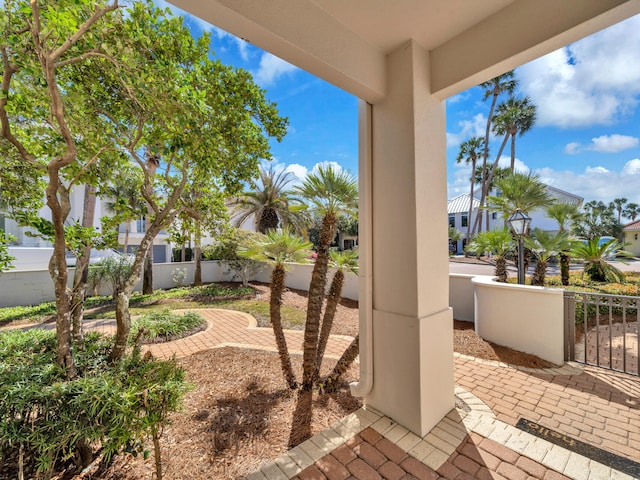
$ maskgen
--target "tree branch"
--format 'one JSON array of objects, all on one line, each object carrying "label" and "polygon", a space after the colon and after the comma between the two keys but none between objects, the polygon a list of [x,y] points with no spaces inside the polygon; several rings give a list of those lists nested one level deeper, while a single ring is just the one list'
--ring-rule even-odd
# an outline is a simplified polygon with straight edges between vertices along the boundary
[{"label": "tree branch", "polygon": [[[74,44],[78,42],[87,31],[102,17],[108,13],[115,10],[119,7],[117,0],[114,0],[114,3],[102,9],[96,10],[90,18],[83,24],[80,27],[76,32],[51,54],[50,58],[52,62],[54,62],[70,49]],[[32,1],[32,5],[36,2]]]},{"label": "tree branch", "polygon": [[101,153],[105,151],[107,148],[106,146],[102,146],[99,151],[86,163],[72,179],[69,184],[69,189],[71,188],[80,177],[88,168],[91,165],[97,161]]}]

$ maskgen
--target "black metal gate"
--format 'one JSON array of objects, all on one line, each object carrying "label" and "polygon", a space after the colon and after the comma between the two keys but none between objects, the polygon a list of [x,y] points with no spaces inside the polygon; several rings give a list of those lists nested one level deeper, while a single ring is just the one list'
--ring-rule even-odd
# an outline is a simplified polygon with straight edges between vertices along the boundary
[{"label": "black metal gate", "polygon": [[565,360],[583,363],[639,376],[640,368],[640,344],[638,330],[640,319],[640,297],[580,292],[564,292],[565,343]]}]

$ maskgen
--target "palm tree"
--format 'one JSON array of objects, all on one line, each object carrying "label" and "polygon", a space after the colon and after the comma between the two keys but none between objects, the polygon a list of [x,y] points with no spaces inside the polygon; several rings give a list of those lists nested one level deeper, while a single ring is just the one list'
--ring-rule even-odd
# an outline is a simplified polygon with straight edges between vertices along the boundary
[{"label": "palm tree", "polygon": [[506,282],[508,275],[506,267],[506,254],[513,251],[514,243],[510,231],[505,227],[502,229],[495,229],[479,233],[476,237],[467,247],[467,251],[474,254],[480,255],[484,253],[490,253],[494,256],[496,264],[495,270],[495,274],[500,282]]},{"label": "palm tree", "polygon": [[602,242],[600,238],[593,238],[588,240],[576,243],[572,251],[573,256],[584,261],[584,267],[583,271],[588,275],[591,280],[602,282],[623,282],[625,274],[607,262],[607,259],[616,257],[627,258],[632,258],[631,254],[622,249],[622,245],[615,239]]},{"label": "palm tree", "polygon": [[[564,202],[555,202],[546,207],[545,211],[547,217],[555,220],[559,224],[559,233],[566,233],[571,229],[571,225],[580,219],[580,213],[577,205]],[[560,258],[561,282],[563,286],[568,286],[569,282],[570,258],[570,254],[571,246],[569,245],[567,249],[562,249],[559,254]]]},{"label": "palm tree", "polygon": [[[510,169],[514,173],[515,165],[515,140],[517,135],[521,136],[532,128],[536,119],[536,107],[529,97],[519,98],[511,97],[507,101],[500,104],[496,109],[493,130],[496,134],[505,136],[511,139],[511,160]],[[502,152],[500,152],[497,158],[499,160]]]},{"label": "palm tree", "polygon": [[[464,161],[465,164],[471,164],[471,171],[475,172],[477,160],[485,149],[484,140],[482,137],[472,137],[461,144],[459,153],[455,162],[460,163]],[[469,211],[468,212],[467,239],[471,239],[471,221],[473,209],[473,204],[475,181],[475,176],[472,174],[470,181],[471,184],[470,189]]]},{"label": "palm tree", "polygon": [[299,233],[305,232],[308,221],[305,211],[305,206],[285,188],[293,181],[293,174],[285,170],[276,171],[272,164],[268,169],[259,167],[260,183],[253,183],[252,190],[244,193],[232,202],[235,207],[233,214],[235,226],[240,227],[247,219],[254,217],[256,231],[264,234],[270,230],[275,229],[279,226],[288,227]]},{"label": "palm tree", "polygon": [[311,244],[292,234],[290,230],[284,228],[282,231],[270,230],[266,233],[266,239],[258,241],[251,245],[239,247],[238,254],[252,260],[265,261],[273,264],[273,270],[271,276],[270,318],[277,346],[283,374],[288,385],[291,389],[295,389],[298,385],[293,371],[281,319],[281,312],[282,296],[285,286],[285,263],[292,262],[300,263],[305,261],[311,248]]},{"label": "palm tree", "polygon": [[635,221],[636,219],[640,214],[640,207],[638,204],[634,203],[628,203],[625,207],[622,213],[627,218],[631,219],[631,221]]},{"label": "palm tree", "polygon": [[336,270],[329,289],[321,327],[317,350],[315,378],[318,378],[322,363],[325,351],[333,325],[338,304],[341,298],[345,275],[345,271],[357,274],[359,269],[358,252],[353,250],[348,250],[344,251],[330,251],[330,263]]},{"label": "palm tree", "polygon": [[288,445],[294,446],[311,436],[312,400],[312,391],[315,380],[320,319],[324,297],[329,256],[329,247],[336,233],[338,215],[342,213],[354,214],[357,208],[358,194],[356,179],[347,171],[341,171],[331,166],[319,167],[318,171],[307,176],[303,184],[295,189],[296,193],[309,202],[316,213],[322,216],[317,255],[312,274],[308,295],[308,305],[305,326],[303,349],[303,375],[301,389],[298,394]]},{"label": "palm tree", "polygon": [[329,257],[329,247],[335,236],[338,215],[342,213],[355,214],[358,199],[357,180],[347,171],[337,169],[332,166],[321,166],[316,173],[309,174],[301,185],[295,188],[295,192],[310,203],[312,210],[323,217],[320,232],[320,240],[317,250],[317,256],[312,274],[308,296],[308,306],[305,327],[303,362],[303,374],[302,389],[310,392],[313,385],[318,343],[318,334],[325,289]]},{"label": "palm tree", "polygon": [[[506,93],[511,96],[515,90],[518,83],[514,76],[514,71],[511,70],[488,81],[481,83],[480,86],[483,91],[483,102],[491,97],[491,103],[487,120],[484,141],[484,148],[482,158],[482,173],[481,177],[483,181],[481,191],[481,201],[480,206],[484,205],[485,199],[490,189],[488,185],[483,182],[489,177],[487,170],[487,163],[489,155],[489,143],[491,128],[493,121],[495,107],[497,100],[501,94]],[[482,210],[479,210],[472,230],[475,234],[476,228],[478,232],[482,230]],[[488,229],[488,213],[487,215],[487,231]]]},{"label": "palm tree", "polygon": [[501,196],[489,196],[488,199],[489,208],[500,211],[505,221],[518,210],[526,214],[538,208],[549,206],[551,200],[548,193],[545,185],[540,181],[538,176],[533,174],[523,174],[515,172],[508,175],[495,181],[496,188],[501,192]]},{"label": "palm tree", "polygon": [[623,211],[628,200],[626,198],[622,197],[621,198],[617,198],[612,201],[609,206],[610,209],[617,212],[617,223],[621,225],[621,219]]},{"label": "palm tree", "polygon": [[531,285],[544,286],[548,262],[550,258],[558,254],[571,248],[571,242],[565,232],[560,232],[556,234],[537,228],[534,228],[532,237],[525,238],[525,246],[532,251],[537,260],[535,270],[531,280]]}]

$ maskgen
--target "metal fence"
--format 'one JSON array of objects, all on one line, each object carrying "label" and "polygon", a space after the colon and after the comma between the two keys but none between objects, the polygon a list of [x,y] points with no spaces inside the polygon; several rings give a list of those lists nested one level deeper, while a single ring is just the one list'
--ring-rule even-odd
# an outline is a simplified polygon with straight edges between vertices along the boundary
[{"label": "metal fence", "polygon": [[564,297],[565,337],[565,359],[636,375],[640,373],[640,346],[638,328],[640,321],[640,297],[587,293],[565,292]]}]

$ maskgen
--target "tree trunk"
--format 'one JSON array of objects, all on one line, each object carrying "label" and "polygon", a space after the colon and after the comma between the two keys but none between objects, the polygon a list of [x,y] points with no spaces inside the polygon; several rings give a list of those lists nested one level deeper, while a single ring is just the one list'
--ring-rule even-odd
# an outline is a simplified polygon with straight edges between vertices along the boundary
[{"label": "tree trunk", "polygon": [[292,420],[292,425],[288,445],[289,448],[293,448],[311,437],[311,426],[313,406],[313,392],[310,390],[303,390],[298,391],[296,406]]},{"label": "tree trunk", "polygon": [[49,271],[53,281],[56,300],[56,327],[57,349],[57,364],[65,370],[67,379],[73,378],[77,375],[73,355],[71,329],[70,305],[67,287],[68,277],[68,271],[66,263],[66,253],[64,223],[70,210],[69,191],[61,184],[57,171],[50,170],[49,183],[46,190],[47,203],[51,211],[54,230],[54,250],[49,265]]},{"label": "tree trunk", "polygon": [[476,161],[474,157],[472,160],[472,173],[471,178],[470,197],[470,201],[467,219],[467,242],[469,242],[471,238],[471,228],[472,222],[471,222],[473,210],[473,200],[475,181],[475,171]]},{"label": "tree trunk", "polygon": [[[144,268],[143,285],[143,294],[153,294],[153,239],[147,253],[145,260]],[[145,220],[145,230],[146,228],[146,222]]]},{"label": "tree trunk", "polygon": [[344,280],[344,272],[338,269],[333,278],[328,295],[321,327],[317,351],[316,363],[316,367],[314,375],[314,381],[318,379],[324,355],[334,321],[336,312],[341,296]]},{"label": "tree trunk", "polygon": [[566,253],[560,253],[560,262],[561,278],[561,282],[563,286],[568,286],[569,284],[570,259],[570,256]]},{"label": "tree trunk", "polygon": [[496,265],[495,270],[495,274],[498,278],[498,281],[503,283],[507,281],[508,275],[505,258],[502,256],[495,256]]},{"label": "tree trunk", "polygon": [[535,286],[544,286],[544,283],[546,275],[547,262],[542,260],[538,259],[535,268],[534,273],[531,279],[531,284]]},{"label": "tree trunk", "polygon": [[330,212],[324,216],[320,232],[320,240],[316,259],[312,274],[308,296],[308,304],[304,335],[303,354],[303,371],[302,390],[312,391],[316,364],[318,342],[319,326],[325,290],[329,256],[329,247],[335,234],[336,224],[336,215]]},{"label": "tree trunk", "polygon": [[128,254],[129,233],[130,233],[130,223],[127,219],[127,221],[125,221],[125,232],[123,248],[123,252],[124,254]]},{"label": "tree trunk", "polygon": [[348,370],[359,354],[359,334],[358,334],[344,352],[340,359],[339,359],[331,373],[322,381],[322,389],[324,393],[333,393],[337,388],[337,386],[342,375]]},{"label": "tree trunk", "polygon": [[202,276],[201,253],[201,229],[200,222],[196,222],[193,257],[194,255],[194,285],[197,286],[202,285]]},{"label": "tree trunk", "polygon": [[281,320],[281,312],[282,296],[285,285],[285,272],[283,264],[275,264],[271,278],[270,317],[283,373],[289,388],[294,389],[298,386],[293,371]]},{"label": "tree trunk", "polygon": [[128,341],[131,324],[131,320],[129,310],[129,295],[124,291],[118,291],[115,295],[116,332],[114,346],[111,352],[110,359],[112,362],[121,359],[125,353]]},{"label": "tree trunk", "polygon": [[[73,339],[80,348],[84,348],[84,339],[82,330],[82,326],[84,310],[84,303],[86,296],[88,280],[88,272],[90,260],[91,245],[86,245],[83,249],[81,258],[77,258],[72,291],[71,300],[72,331]],[[85,184],[82,225],[85,228],[92,228],[94,223],[96,200],[96,186]]]}]

